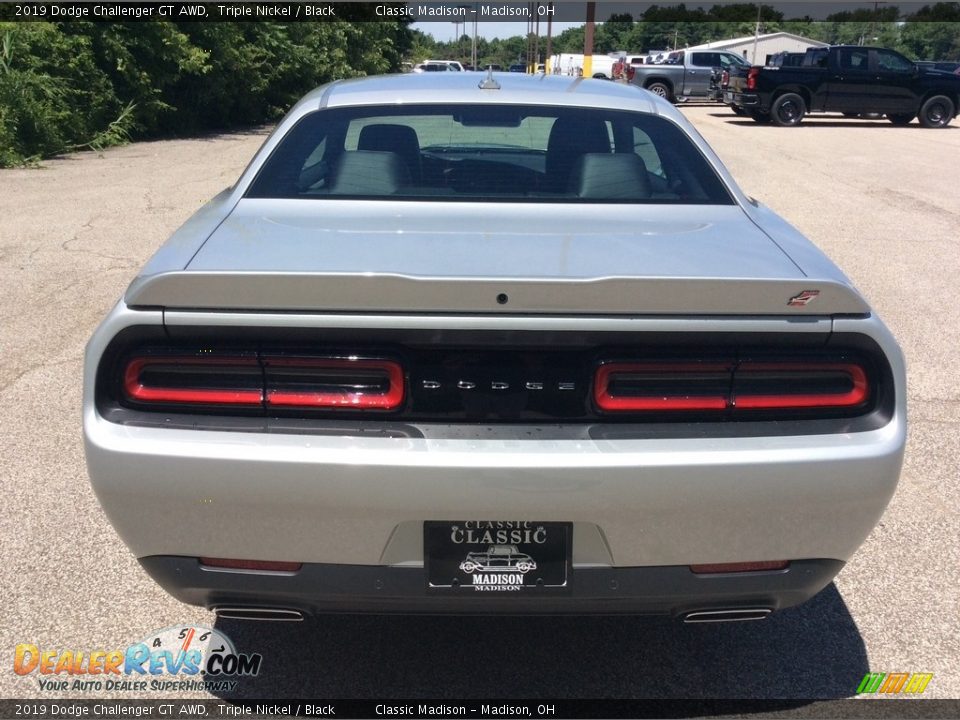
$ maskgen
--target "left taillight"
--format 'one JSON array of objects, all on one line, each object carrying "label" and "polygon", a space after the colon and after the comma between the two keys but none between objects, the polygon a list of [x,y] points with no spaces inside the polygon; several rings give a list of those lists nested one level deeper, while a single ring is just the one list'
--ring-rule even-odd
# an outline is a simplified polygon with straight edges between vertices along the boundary
[{"label": "left taillight", "polygon": [[257,358],[252,356],[140,356],[128,360],[123,370],[123,391],[128,401],[147,404],[160,404],[245,407],[249,408],[262,406],[264,398],[262,372]]},{"label": "left taillight", "polygon": [[404,372],[398,363],[390,360],[371,359],[350,356],[334,358],[281,357],[264,357],[267,406],[275,408],[358,409],[390,411],[399,408],[404,398]]},{"label": "left taillight", "polygon": [[252,353],[248,355],[143,355],[129,358],[122,369],[122,391],[127,402],[140,406],[188,406],[193,407],[281,410],[355,410],[388,411],[400,408],[405,396],[404,375],[401,365],[393,360],[364,358],[355,356],[272,356]]}]

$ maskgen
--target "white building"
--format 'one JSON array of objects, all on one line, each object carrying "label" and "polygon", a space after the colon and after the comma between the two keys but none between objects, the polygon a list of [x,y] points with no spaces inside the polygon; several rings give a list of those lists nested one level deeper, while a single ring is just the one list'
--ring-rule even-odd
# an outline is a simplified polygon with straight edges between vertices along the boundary
[{"label": "white building", "polygon": [[[732,39],[716,41],[688,48],[685,50],[721,50],[736,53],[744,57],[752,64],[764,64],[767,56],[782,52],[803,52],[812,47],[828,47],[830,44],[786,32],[776,32],[767,34],[761,34],[755,39],[754,35]],[[753,51],[756,41],[756,52]]]}]

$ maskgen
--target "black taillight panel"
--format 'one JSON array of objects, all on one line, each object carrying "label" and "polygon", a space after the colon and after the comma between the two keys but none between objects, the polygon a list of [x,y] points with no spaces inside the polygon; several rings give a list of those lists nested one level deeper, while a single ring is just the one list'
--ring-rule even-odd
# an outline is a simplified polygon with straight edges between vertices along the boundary
[{"label": "black taillight panel", "polygon": [[709,423],[872,419],[840,427],[879,427],[893,411],[893,380],[883,354],[869,338],[851,335],[847,341],[799,338],[795,335],[731,336],[728,342],[697,343],[695,337],[591,334],[546,338],[537,333],[439,333],[434,337],[394,332],[353,337],[344,333],[306,337],[293,332],[285,344],[275,332],[247,330],[230,340],[200,330],[173,341],[158,332],[140,329],[121,334],[105,355],[97,376],[97,403],[104,415],[119,422],[138,422],[152,415],[242,418],[285,419],[285,428],[301,419],[352,419],[367,422],[477,424],[575,424],[594,426],[664,423]]}]

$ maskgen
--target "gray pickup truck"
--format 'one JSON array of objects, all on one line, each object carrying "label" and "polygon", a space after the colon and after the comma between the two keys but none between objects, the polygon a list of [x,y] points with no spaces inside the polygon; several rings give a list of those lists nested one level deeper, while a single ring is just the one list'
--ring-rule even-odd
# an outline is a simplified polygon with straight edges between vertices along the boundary
[{"label": "gray pickup truck", "polygon": [[638,65],[631,82],[673,102],[690,98],[707,98],[710,93],[710,82],[712,70],[717,67],[725,70],[732,66],[749,66],[747,60],[732,52],[709,50],[690,50],[672,52],[662,65]]}]

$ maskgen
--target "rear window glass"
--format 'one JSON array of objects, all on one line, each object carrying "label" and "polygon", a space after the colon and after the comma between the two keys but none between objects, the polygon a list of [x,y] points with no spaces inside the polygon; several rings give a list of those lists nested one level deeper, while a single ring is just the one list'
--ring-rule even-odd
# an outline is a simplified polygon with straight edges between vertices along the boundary
[{"label": "rear window glass", "polygon": [[275,149],[246,193],[251,198],[352,199],[628,203],[732,204],[732,199],[710,164],[680,128],[661,117],[623,111],[498,105],[427,106],[338,108],[318,111],[302,118]]}]

